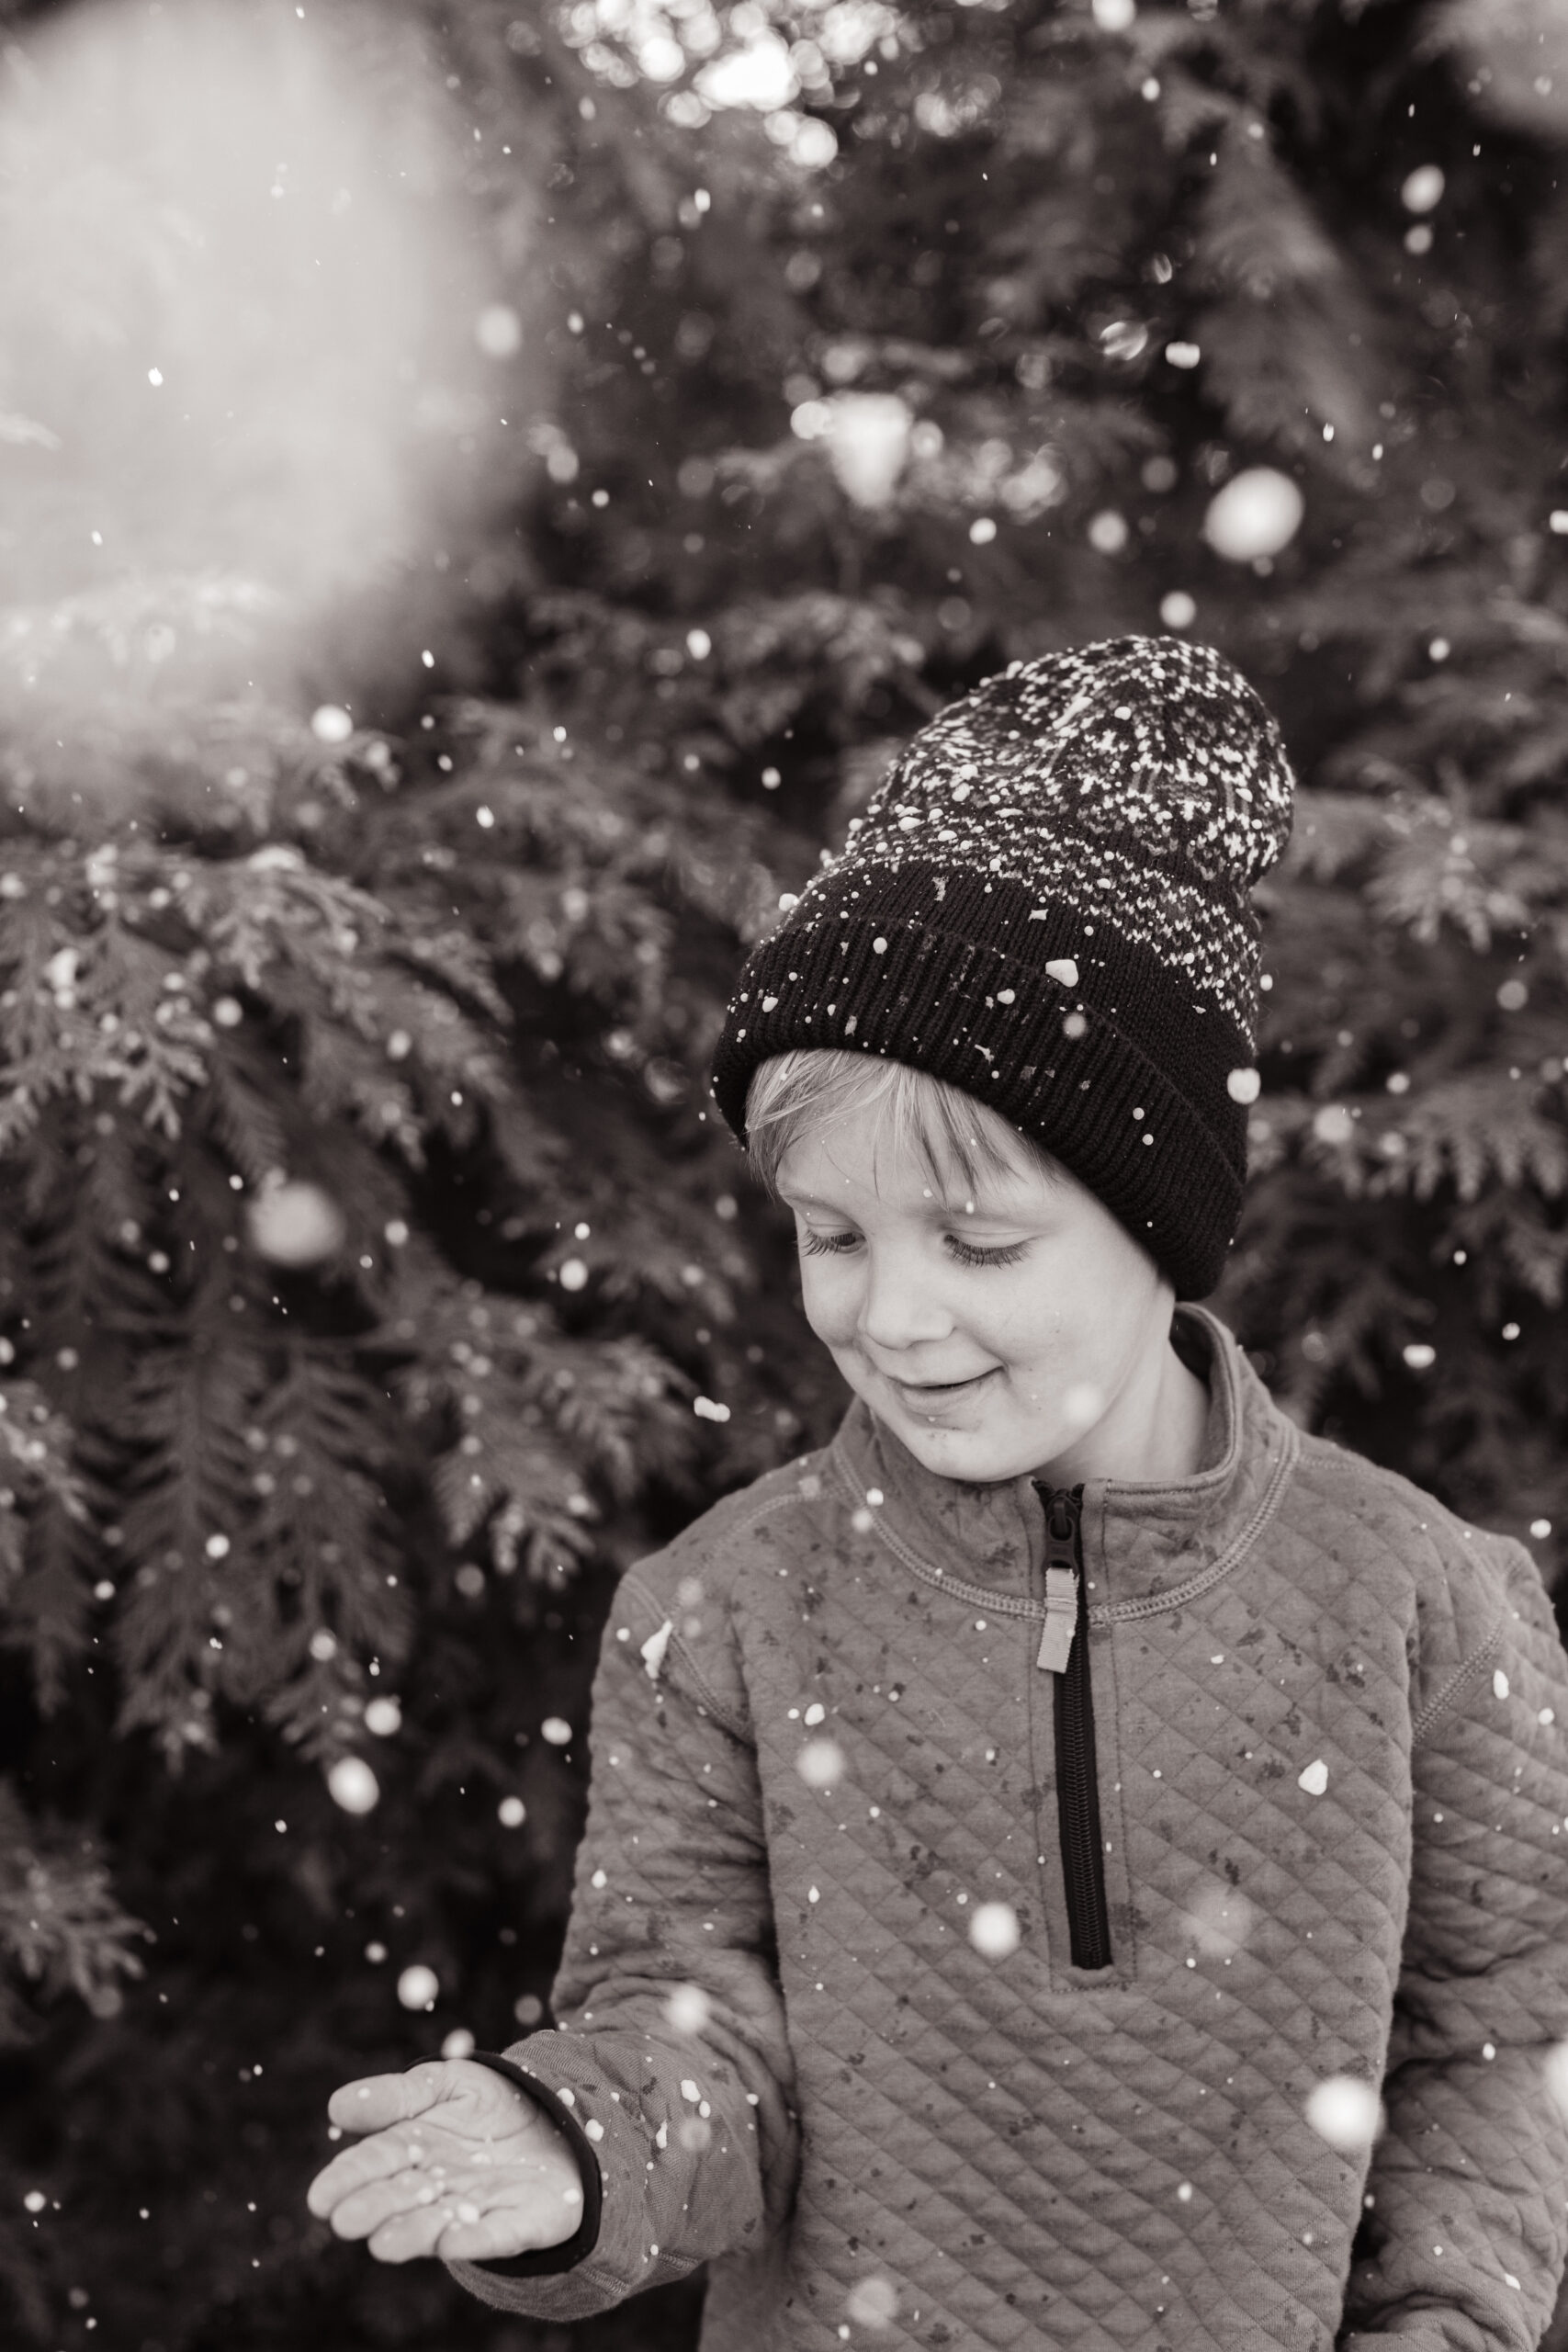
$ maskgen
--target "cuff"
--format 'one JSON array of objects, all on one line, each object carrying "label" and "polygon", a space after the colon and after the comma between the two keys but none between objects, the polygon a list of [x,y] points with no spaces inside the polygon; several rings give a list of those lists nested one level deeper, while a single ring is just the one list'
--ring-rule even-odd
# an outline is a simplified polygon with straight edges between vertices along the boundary
[{"label": "cuff", "polygon": [[577,2162],[583,2193],[583,2212],[576,2233],[563,2244],[510,2257],[475,2263],[474,2267],[499,2277],[522,2278],[562,2274],[575,2267],[592,2252],[599,2235],[603,2199],[602,2176],[593,2148],[577,2120],[545,2085],[505,2056],[476,2051],[468,2053],[470,2060],[496,2071],[545,2111],[568,2140]]}]

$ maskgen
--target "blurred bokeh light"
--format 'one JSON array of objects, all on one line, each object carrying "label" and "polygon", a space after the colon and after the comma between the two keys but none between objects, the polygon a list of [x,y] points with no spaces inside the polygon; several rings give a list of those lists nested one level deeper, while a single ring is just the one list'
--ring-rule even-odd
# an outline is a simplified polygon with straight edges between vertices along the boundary
[{"label": "blurred bokeh light", "polygon": [[265,670],[275,688],[321,624],[430,537],[461,487],[478,437],[499,426],[501,361],[527,368],[528,322],[481,282],[483,242],[465,234],[463,174],[478,136],[428,53],[418,24],[398,10],[178,0],[164,6],[98,6],[70,10],[10,59],[0,90],[0,268],[8,327],[0,362],[0,665],[4,695],[71,715],[168,694],[170,677],[238,688]]}]

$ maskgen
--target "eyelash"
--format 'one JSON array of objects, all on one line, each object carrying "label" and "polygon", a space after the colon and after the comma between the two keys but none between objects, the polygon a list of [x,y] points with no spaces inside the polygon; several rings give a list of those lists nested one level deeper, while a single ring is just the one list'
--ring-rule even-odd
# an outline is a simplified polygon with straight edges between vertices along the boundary
[{"label": "eyelash", "polygon": [[[1023,1256],[1026,1245],[1021,1243],[989,1251],[978,1250],[951,1235],[949,1238],[960,1261],[972,1266],[1002,1266],[1015,1263]],[[842,1254],[856,1237],[846,1234],[824,1235],[808,1228],[802,1228],[799,1238],[803,1254]]]}]

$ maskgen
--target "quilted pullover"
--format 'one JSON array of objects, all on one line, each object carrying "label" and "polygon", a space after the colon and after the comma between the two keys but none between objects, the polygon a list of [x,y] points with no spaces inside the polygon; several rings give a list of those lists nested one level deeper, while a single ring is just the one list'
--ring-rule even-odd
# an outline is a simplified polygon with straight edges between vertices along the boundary
[{"label": "quilted pullover", "polygon": [[[591,1803],[551,2030],[512,2049],[534,2097],[583,2128],[604,2186],[596,2244],[559,2276],[455,2262],[456,2276],[497,2307],[570,2321],[710,2263],[702,2352],[825,2352],[836,2346],[1356,2348],[1393,2335],[1410,2352],[1537,2345],[1568,2246],[1568,2127],[1552,2094],[1554,2048],[1568,2032],[1568,1672],[1539,1572],[1520,1545],[1463,1525],[1403,1480],[1292,1426],[1213,1318],[1183,1308],[1187,1349],[1207,1353],[1212,1411],[1203,1468],[1177,1485],[1092,1481],[1082,1491],[1082,1551],[1111,1965],[1073,1965],[1056,1816],[1053,1672],[1039,1667],[1046,1513],[1029,1478],[976,1487],[932,1476],[856,1400],[830,1445],[730,1495],[622,1581],[594,1685]],[[1370,2150],[1313,2093],[1337,2077],[1382,2090],[1386,2121]],[[1019,1935],[971,1936],[985,1904],[1008,1905]]]}]

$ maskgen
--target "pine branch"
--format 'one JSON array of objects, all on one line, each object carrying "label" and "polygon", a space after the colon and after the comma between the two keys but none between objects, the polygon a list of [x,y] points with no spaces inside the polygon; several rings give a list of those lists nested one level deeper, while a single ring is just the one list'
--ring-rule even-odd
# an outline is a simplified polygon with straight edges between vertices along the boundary
[{"label": "pine branch", "polygon": [[68,1668],[85,1645],[89,1595],[80,1568],[74,1534],[86,1517],[83,1484],[73,1458],[75,1432],[33,1382],[20,1379],[0,1389],[0,1641],[27,1657],[39,1705],[45,1714],[54,1713],[64,1698]]},{"label": "pine branch", "polygon": [[188,861],[171,873],[167,884],[184,918],[220,964],[231,967],[246,988],[260,993],[275,964],[289,967],[313,982],[324,1000],[342,1014],[350,1014],[364,997],[361,967],[353,960],[364,939],[379,939],[387,919],[378,902],[344,879],[311,868],[299,851],[285,844],[270,844],[243,861]]},{"label": "pine branch", "polygon": [[292,1163],[288,1136],[293,1120],[286,1081],[277,1063],[247,1039],[233,1038],[213,1056],[200,1114],[205,1133],[234,1170],[254,1188]]},{"label": "pine branch", "polygon": [[1568,1128],[1541,1115],[1540,1091],[1495,1069],[1457,1079],[1414,1098],[1398,1125],[1409,1162],[1408,1182],[1417,1198],[1429,1198],[1445,1181],[1451,1181],[1461,1201],[1476,1199],[1490,1175],[1510,1189],[1532,1183],[1550,1199],[1560,1195],[1568,1182]]},{"label": "pine branch", "polygon": [[630,1500],[652,1471],[677,1480],[688,1472],[694,1454],[693,1423],[682,1402],[690,1384],[655,1348],[631,1336],[582,1342],[558,1332],[544,1309],[456,1288],[427,1262],[411,1261],[405,1312],[389,1320],[382,1345],[422,1339],[420,1354],[393,1372],[395,1392],[434,1457],[434,1492],[451,1542],[462,1547],[497,1510],[497,1561],[513,1555],[526,1531],[533,1557],[589,1549],[581,1522],[591,1508],[585,1486],[597,1477],[620,1499]]},{"label": "pine branch", "polygon": [[[121,1531],[126,1555],[136,1570],[115,1624],[115,1645],[121,1676],[120,1730],[152,1729],[170,1767],[176,1767],[186,1746],[211,1747],[213,1694],[253,1690],[255,1671],[246,1652],[258,1629],[243,1564],[254,1511],[251,1464],[243,1433],[266,1385],[263,1362],[245,1341],[197,1344],[192,1334],[182,1346],[145,1350],[135,1365],[118,1429],[130,1454]],[[238,1626],[236,1653],[226,1653],[230,1629]]]},{"label": "pine branch", "polygon": [[9,1781],[0,1781],[0,1968],[28,1987],[28,2006],[24,2008],[0,1980],[0,2044],[29,2039],[36,2024],[29,2013],[32,2003],[49,2003],[72,1991],[98,2017],[114,2016],[120,2007],[119,1978],[141,1978],[144,1965],[130,1945],[147,1930],[119,1905],[94,1838],[31,1823]]},{"label": "pine branch", "polygon": [[366,1690],[365,1667],[372,1657],[394,1667],[407,1656],[414,1632],[414,1604],[384,1486],[398,1439],[385,1392],[337,1351],[295,1346],[284,1376],[267,1394],[244,1438],[254,1465],[250,1482],[258,1498],[251,1542],[254,1589],[265,1593],[265,1623],[248,1645],[256,1698],[288,1739],[316,1758],[333,1755],[355,1737]]}]

